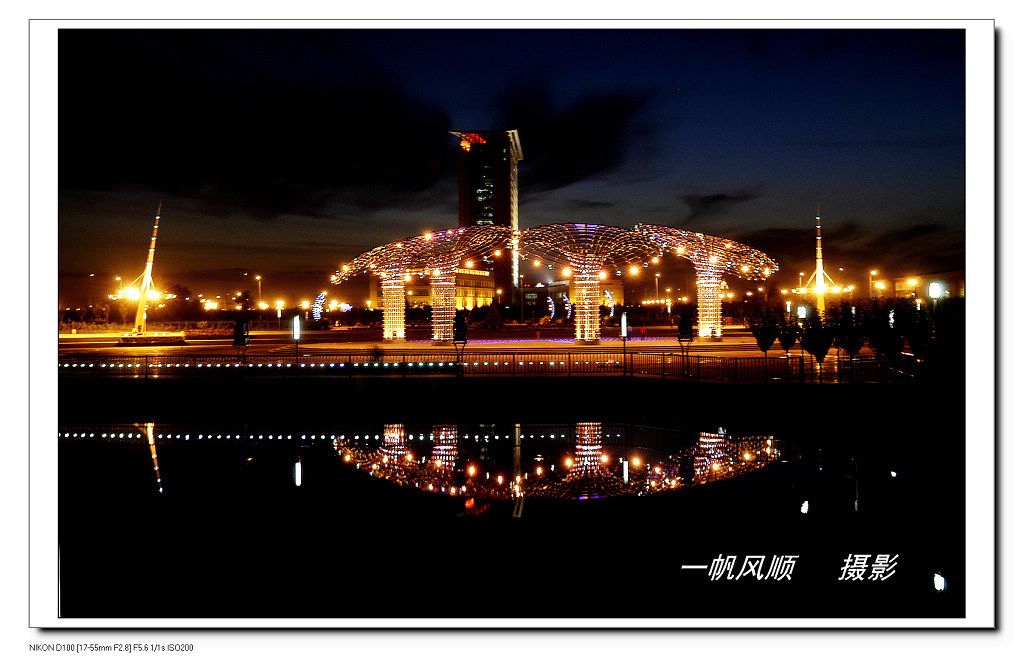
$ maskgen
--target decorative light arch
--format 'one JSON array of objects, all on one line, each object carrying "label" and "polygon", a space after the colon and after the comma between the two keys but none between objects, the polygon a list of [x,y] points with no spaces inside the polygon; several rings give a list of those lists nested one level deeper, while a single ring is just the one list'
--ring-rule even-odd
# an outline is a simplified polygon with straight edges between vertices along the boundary
[{"label": "decorative light arch", "polygon": [[405,282],[411,279],[411,273],[423,273],[429,277],[432,314],[432,337],[436,344],[452,343],[455,308],[455,280],[457,270],[463,258],[510,242],[511,230],[501,227],[479,226],[435,231],[383,245],[361,254],[344,266],[331,277],[334,284],[363,272],[370,272],[380,276],[382,303],[384,314],[384,339],[405,339]]},{"label": "decorative light arch", "polygon": [[700,337],[719,338],[722,334],[721,307],[721,282],[723,275],[729,274],[752,280],[762,280],[778,270],[778,265],[764,253],[744,244],[727,239],[669,227],[642,224],[632,230],[593,224],[567,223],[538,227],[517,233],[507,228],[491,226],[466,227],[430,232],[380,246],[362,254],[343,266],[331,279],[335,284],[360,272],[372,272],[380,277],[384,320],[384,339],[405,339],[405,284],[413,272],[429,276],[432,312],[432,338],[437,344],[452,342],[455,305],[455,278],[458,267],[465,257],[488,252],[497,247],[518,247],[523,250],[570,266],[570,301],[574,306],[577,343],[598,343],[600,336],[600,271],[606,264],[618,268],[654,260],[664,252],[687,258],[697,271],[698,333]]},{"label": "decorative light arch", "polygon": [[569,265],[571,269],[570,284],[570,301],[575,304],[576,342],[584,344],[598,343],[600,336],[600,307],[602,299],[599,273],[608,264],[619,266],[648,259],[661,254],[661,247],[634,231],[600,225],[573,223],[549,225],[530,229],[521,233],[520,243],[523,249]]},{"label": "decorative light arch", "polygon": [[455,312],[456,272],[465,257],[486,252],[499,245],[506,246],[511,243],[512,229],[492,226],[474,226],[457,228],[433,232],[424,235],[425,243],[414,259],[423,267],[430,280],[430,299],[432,311],[432,337],[434,344],[451,344],[454,339],[453,327]]},{"label": "decorative light arch", "polygon": [[359,255],[350,262],[344,265],[331,278],[332,283],[336,284],[359,273],[368,272],[379,276],[381,287],[381,303],[384,317],[383,326],[383,339],[388,340],[400,340],[405,338],[405,282],[411,279],[410,269],[414,266],[416,256],[430,243],[429,234],[424,237],[412,237],[380,246]]},{"label": "decorative light arch", "polygon": [[636,230],[666,251],[688,259],[693,263],[697,273],[698,337],[720,338],[722,334],[721,299],[721,282],[723,275],[729,274],[752,280],[763,280],[779,269],[777,263],[762,252],[744,244],[732,240],[674,228],[642,224]]}]

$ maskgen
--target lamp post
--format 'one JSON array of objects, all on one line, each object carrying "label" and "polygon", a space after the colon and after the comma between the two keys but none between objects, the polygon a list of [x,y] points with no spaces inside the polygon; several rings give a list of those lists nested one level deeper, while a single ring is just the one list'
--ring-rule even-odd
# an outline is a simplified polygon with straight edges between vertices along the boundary
[{"label": "lamp post", "polygon": [[[256,275],[255,280],[257,281],[258,289],[258,304],[263,302],[262,301],[261,279],[261,275]],[[262,319],[262,308],[260,311],[260,319]]]},{"label": "lamp post", "polygon": [[933,315],[932,330],[934,336],[935,328],[935,320],[937,313],[937,299],[941,296],[942,290],[942,285],[938,282],[931,282],[929,285],[929,290],[928,295],[933,301]]},{"label": "lamp post", "polygon": [[525,275],[521,273],[518,275],[521,293],[520,295],[521,313],[521,323],[525,326]]},{"label": "lamp post", "polygon": [[621,335],[623,343],[623,374],[626,375],[626,343],[628,334],[627,315],[626,311],[624,309],[621,315]]},{"label": "lamp post", "polygon": [[875,277],[878,273],[877,270],[871,270],[869,274],[868,281],[868,298],[874,298],[874,293],[872,290],[875,281]]},{"label": "lamp post", "polygon": [[659,283],[660,273],[654,273],[655,285],[655,299],[659,299],[658,298],[660,294]]}]

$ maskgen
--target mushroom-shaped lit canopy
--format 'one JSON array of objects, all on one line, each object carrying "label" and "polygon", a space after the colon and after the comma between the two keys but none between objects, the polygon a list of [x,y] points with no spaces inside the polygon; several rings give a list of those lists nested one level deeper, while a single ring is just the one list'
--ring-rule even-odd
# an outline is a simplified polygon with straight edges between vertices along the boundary
[{"label": "mushroom-shaped lit canopy", "polygon": [[497,246],[507,246],[511,240],[512,230],[501,226],[482,226],[463,227],[431,232],[429,242],[422,246],[415,258],[420,263],[432,274],[439,270],[442,274],[447,270],[453,271],[465,256],[483,253]]},{"label": "mushroom-shaped lit canopy", "polygon": [[667,251],[688,258],[698,270],[706,268],[716,270],[720,275],[731,274],[753,280],[766,278],[778,270],[778,264],[764,253],[749,246],[729,239],[668,227],[642,224],[636,228],[641,234]]},{"label": "mushroom-shaped lit canopy", "polygon": [[576,341],[582,343],[596,343],[600,337],[600,289],[599,270],[607,263],[618,265],[634,262],[643,262],[661,255],[661,248],[636,231],[600,225],[580,224],[555,224],[527,230],[521,234],[521,248],[555,260],[567,262],[571,268],[572,301],[576,306]]},{"label": "mushroom-shaped lit canopy", "polygon": [[423,272],[430,275],[433,337],[436,342],[451,341],[455,304],[455,275],[463,256],[484,252],[499,245],[508,245],[513,231],[507,228],[491,226],[477,226],[450,229],[432,232],[383,245],[363,253],[342,267],[331,279],[335,284],[358,273],[369,272],[379,275],[384,313],[384,339],[404,338],[405,282],[412,272]]},{"label": "mushroom-shaped lit canopy", "polygon": [[405,338],[405,289],[404,282],[409,271],[416,263],[416,257],[431,240],[427,237],[412,237],[380,246],[361,254],[341,268],[330,280],[335,284],[361,272],[371,272],[379,275],[381,282],[381,300],[383,307],[383,336],[385,340]]},{"label": "mushroom-shaped lit canopy", "polygon": [[429,235],[408,238],[379,246],[363,253],[341,267],[332,277],[331,282],[336,284],[353,276],[365,272],[375,273],[384,277],[389,273],[407,270],[416,263],[415,258],[430,241]]},{"label": "mushroom-shaped lit canopy", "polygon": [[454,339],[454,321],[456,306],[456,273],[463,258],[468,255],[483,254],[499,245],[508,245],[512,236],[512,229],[498,226],[473,226],[450,229],[431,233],[429,243],[423,246],[414,259],[422,265],[430,280],[430,298],[432,310],[432,338],[436,344],[446,344]]},{"label": "mushroom-shaped lit canopy", "polygon": [[693,263],[697,274],[698,332],[699,337],[720,338],[722,333],[721,296],[720,288],[722,275],[730,274],[749,279],[764,279],[779,268],[777,264],[762,252],[738,242],[723,238],[673,228],[651,225],[638,225],[638,232],[668,251],[687,258]]},{"label": "mushroom-shaped lit canopy", "polygon": [[452,271],[464,256],[485,251],[495,246],[508,244],[511,236],[511,229],[494,226],[477,226],[450,229],[430,232],[379,246],[361,254],[341,267],[332,278],[334,284],[363,272],[372,272],[383,276],[389,273],[426,270],[431,273],[436,269],[445,272],[449,266]]},{"label": "mushroom-shaped lit canopy", "polygon": [[646,261],[661,254],[661,247],[632,230],[593,224],[568,223],[549,225],[530,229],[521,233],[521,246],[525,251],[534,252],[548,258],[569,263],[574,271],[585,269],[596,271],[605,263],[616,265]]}]

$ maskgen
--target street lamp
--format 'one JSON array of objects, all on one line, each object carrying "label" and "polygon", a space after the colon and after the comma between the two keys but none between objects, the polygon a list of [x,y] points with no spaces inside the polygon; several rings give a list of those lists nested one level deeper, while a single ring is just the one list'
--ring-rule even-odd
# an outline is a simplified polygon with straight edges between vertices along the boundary
[{"label": "street lamp", "polygon": [[[255,279],[257,281],[258,289],[258,303],[262,303],[261,277],[261,276],[256,274]],[[260,318],[262,321],[262,311],[260,314]]]},{"label": "street lamp", "polygon": [[656,273],[654,274],[655,282],[655,299],[657,299],[659,294],[660,294],[659,283],[660,273]]},{"label": "street lamp", "polygon": [[[929,291],[928,293],[929,297],[933,299],[933,321],[937,313],[937,300],[942,294],[942,284],[938,282],[931,282],[929,285]],[[933,331],[934,329],[934,322],[933,324]]]},{"label": "street lamp", "polygon": [[874,298],[874,292],[872,292],[872,285],[874,281],[874,277],[878,274],[877,270],[871,270],[869,274],[868,283],[868,294],[869,298]]}]

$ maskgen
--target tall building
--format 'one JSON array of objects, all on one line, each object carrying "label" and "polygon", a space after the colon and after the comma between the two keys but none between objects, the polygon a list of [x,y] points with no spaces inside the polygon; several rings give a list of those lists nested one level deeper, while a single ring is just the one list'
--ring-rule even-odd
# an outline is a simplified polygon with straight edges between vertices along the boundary
[{"label": "tall building", "polygon": [[[486,131],[452,131],[460,140],[458,167],[459,193],[459,226],[492,225],[507,227],[518,233],[518,162],[524,158],[517,130]],[[489,259],[495,276],[495,287],[507,294],[513,294],[513,288],[519,286],[518,247],[513,245],[512,250]]]}]

